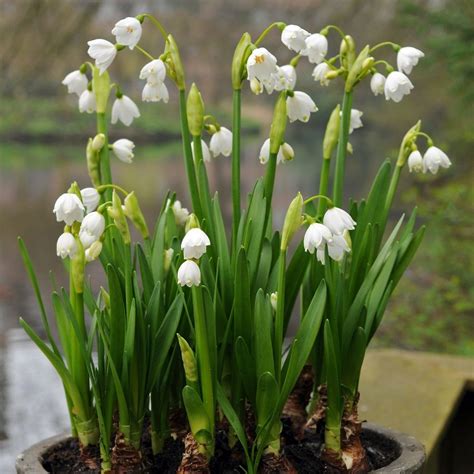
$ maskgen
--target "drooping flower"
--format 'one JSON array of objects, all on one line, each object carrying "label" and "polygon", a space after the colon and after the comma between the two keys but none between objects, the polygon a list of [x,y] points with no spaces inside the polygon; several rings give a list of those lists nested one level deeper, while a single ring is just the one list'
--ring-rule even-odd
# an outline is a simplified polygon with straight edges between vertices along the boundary
[{"label": "drooping flower", "polygon": [[384,87],[385,96],[386,100],[392,100],[397,103],[401,101],[404,95],[408,95],[414,87],[413,85],[407,76],[401,72],[397,71],[393,71],[387,76]]},{"label": "drooping flower", "polygon": [[207,246],[211,245],[209,238],[205,232],[198,228],[191,228],[185,235],[181,243],[181,248],[183,251],[185,259],[199,259],[206,251]]},{"label": "drooping flower", "polygon": [[99,69],[101,74],[111,65],[117,53],[115,45],[108,41],[103,39],[96,39],[88,42],[88,53],[91,58],[95,60],[95,64]]},{"label": "drooping flower", "polygon": [[140,21],[133,17],[127,17],[117,22],[112,30],[112,33],[116,38],[117,43],[126,46],[128,46],[132,51],[140,40],[142,33],[142,27]]},{"label": "drooping flower", "polygon": [[384,93],[384,88],[386,80],[385,76],[384,76],[380,73],[376,72],[372,77],[370,83],[370,87],[374,95],[376,96]]},{"label": "drooping flower", "polygon": [[324,215],[323,220],[323,224],[335,235],[341,235],[347,230],[352,230],[356,227],[356,223],[348,213],[342,209],[336,207],[332,207],[327,210]]},{"label": "drooping flower", "polygon": [[329,80],[326,76],[327,73],[331,70],[329,66],[324,62],[322,62],[315,67],[313,71],[312,76],[313,77],[315,81],[319,81],[321,86],[325,86],[329,85]]},{"label": "drooping flower", "polygon": [[96,102],[95,95],[92,90],[87,89],[82,92],[79,98],[78,104],[80,113],[84,113],[85,112],[90,114],[95,112],[96,108]]},{"label": "drooping flower", "polygon": [[140,113],[138,108],[134,101],[125,95],[120,96],[122,97],[117,97],[112,107],[112,114],[111,123],[114,124],[119,120],[125,125],[128,126],[133,122],[134,118],[140,117]]},{"label": "drooping flower", "polygon": [[79,96],[87,89],[88,81],[86,74],[84,74],[79,70],[75,70],[66,75],[62,82],[63,85],[67,86],[68,93],[74,93]]},{"label": "drooping flower", "polygon": [[269,52],[266,48],[256,48],[250,55],[247,61],[247,66],[248,80],[251,81],[255,78],[261,82],[268,81],[272,78],[271,77],[277,70],[277,58]]},{"label": "drooping flower", "polygon": [[287,25],[283,30],[281,34],[281,40],[284,45],[289,49],[298,53],[307,47],[305,41],[311,34],[297,25]]},{"label": "drooping flower", "polygon": [[215,157],[221,154],[224,156],[229,156],[232,151],[232,132],[228,129],[224,127],[220,127],[220,129],[213,134],[211,138],[209,148],[211,153]]},{"label": "drooping flower", "polygon": [[160,83],[164,82],[166,75],[166,67],[164,63],[161,59],[155,59],[145,65],[141,70],[139,76],[140,79],[145,80],[149,83],[153,84]]},{"label": "drooping flower", "polygon": [[79,233],[79,237],[85,249],[89,248],[93,243],[100,239],[105,229],[105,217],[100,213],[95,211],[86,215],[82,221]]},{"label": "drooping flower", "polygon": [[78,246],[76,241],[73,235],[69,232],[65,232],[58,237],[56,248],[57,256],[63,259],[67,257],[73,258],[78,250]]},{"label": "drooping flower", "polygon": [[423,157],[423,171],[425,174],[428,170],[433,174],[437,173],[440,167],[445,168],[449,168],[452,164],[447,155],[440,149],[434,146],[430,146],[425,153]]},{"label": "drooping flower", "polygon": [[285,65],[280,67],[277,67],[277,71],[274,75],[273,85],[274,89],[278,91],[287,90],[293,90],[295,86],[297,78],[296,69],[291,65]]},{"label": "drooping flower", "polygon": [[201,282],[201,274],[199,266],[192,260],[186,260],[179,267],[177,276],[178,284],[182,286],[186,286],[190,287],[195,286],[199,286]]},{"label": "drooping flower", "polygon": [[85,209],[83,204],[80,199],[76,194],[70,193],[63,193],[56,201],[53,209],[53,213],[55,213],[57,222],[65,222],[67,226],[71,226],[74,222],[82,222],[84,215]]},{"label": "drooping flower", "polygon": [[99,257],[103,247],[102,241],[98,240],[94,242],[93,242],[90,247],[85,250],[85,258],[87,262],[91,262],[95,260]]},{"label": "drooping flower", "polygon": [[[211,160],[211,153],[208,146],[205,141],[201,139],[202,157],[204,162],[210,162]],[[192,141],[191,146],[193,156],[193,160],[195,160],[194,149],[194,144]]]},{"label": "drooping flower", "polygon": [[421,153],[417,150],[413,150],[410,154],[408,158],[408,164],[409,172],[422,172],[423,170],[423,159]]},{"label": "drooping flower", "polygon": [[363,112],[359,110],[355,109],[351,109],[350,123],[349,128],[349,133],[351,134],[355,129],[363,127],[363,123],[362,122],[361,117],[363,114]]},{"label": "drooping flower", "polygon": [[412,47],[402,47],[397,54],[397,64],[398,70],[406,74],[411,74],[413,67],[417,65],[419,61],[419,59],[424,57],[424,53],[420,50],[416,48]]},{"label": "drooping flower", "polygon": [[[347,231],[342,235],[334,235],[331,242],[328,242],[327,246],[328,252],[330,258],[336,261],[341,261],[343,258],[345,253],[349,253],[351,250],[350,246],[348,242],[350,242],[350,237]],[[325,265],[325,250],[323,246],[322,248],[318,248],[316,253],[318,261]]]},{"label": "drooping flower", "polygon": [[324,59],[327,53],[328,49],[328,43],[327,38],[323,35],[317,33],[311,35],[305,39],[305,48],[301,52],[302,56],[307,56],[310,63],[316,64],[320,64]]},{"label": "drooping flower", "polygon": [[307,93],[299,91],[295,91],[293,95],[286,98],[286,102],[288,119],[292,122],[299,120],[303,122],[307,122],[310,118],[310,114],[317,111],[318,109],[315,103]]},{"label": "drooping flower", "polygon": [[147,82],[144,87],[142,93],[142,100],[145,102],[158,102],[162,100],[164,103],[168,103],[169,99],[169,94],[166,85],[162,82],[153,83]]},{"label": "drooping flower", "polygon": [[179,226],[184,226],[189,216],[189,212],[187,208],[184,208],[179,200],[177,200],[173,203],[172,207],[172,211],[173,211],[176,223]]},{"label": "drooping flower", "polygon": [[304,239],[304,248],[306,252],[313,254],[315,250],[322,248],[328,243],[332,242],[333,237],[331,232],[328,227],[322,224],[318,223],[312,223],[308,228],[305,234]]},{"label": "drooping flower", "polygon": [[112,145],[112,150],[116,157],[123,162],[128,164],[132,163],[134,156],[133,149],[136,147],[133,141],[123,138],[124,139],[119,139],[115,141]]},{"label": "drooping flower", "polygon": [[[277,164],[281,163],[285,163],[294,159],[295,154],[293,148],[288,143],[284,142],[280,147],[277,156]],[[270,153],[270,140],[269,138],[265,140],[260,150],[259,159],[261,164],[265,164],[269,161]]]},{"label": "drooping flower", "polygon": [[88,187],[81,189],[80,194],[81,192],[82,201],[88,213],[95,211],[100,201],[100,195],[96,189],[92,187]]}]

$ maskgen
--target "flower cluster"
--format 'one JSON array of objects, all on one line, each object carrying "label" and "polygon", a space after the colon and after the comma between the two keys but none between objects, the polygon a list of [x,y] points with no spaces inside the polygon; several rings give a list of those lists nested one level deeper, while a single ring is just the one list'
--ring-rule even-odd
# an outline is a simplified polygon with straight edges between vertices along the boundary
[{"label": "flower cluster", "polygon": [[185,260],[181,265],[178,270],[177,280],[179,285],[191,287],[192,286],[199,286],[201,282],[201,274],[200,269],[196,261],[200,259],[206,252],[207,246],[211,245],[210,240],[206,233],[199,228],[191,228],[185,235],[181,243],[181,247]]},{"label": "flower cluster", "polygon": [[418,173],[421,172],[425,173],[428,171],[433,174],[437,173],[440,167],[444,168],[448,168],[451,166],[451,162],[447,155],[442,150],[435,146],[430,146],[426,151],[424,155],[422,156],[418,149],[412,151],[408,158],[408,165],[409,171]]}]

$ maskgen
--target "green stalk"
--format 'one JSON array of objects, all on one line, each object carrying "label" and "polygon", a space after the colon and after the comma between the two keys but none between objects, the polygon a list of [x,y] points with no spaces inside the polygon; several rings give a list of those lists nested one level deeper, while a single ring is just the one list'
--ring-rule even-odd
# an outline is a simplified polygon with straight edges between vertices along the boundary
[{"label": "green stalk", "polygon": [[196,214],[199,219],[202,219],[202,210],[199,198],[199,193],[193,160],[187,115],[186,98],[186,93],[184,89],[179,91],[179,96],[180,118],[185,166],[191,198],[194,213]]},{"label": "green stalk", "polygon": [[341,208],[343,201],[343,191],[345,167],[345,161],[347,153],[347,148],[349,132],[352,103],[352,91],[348,92],[345,92],[342,107],[342,115],[340,123],[336,160],[336,168],[335,172],[333,196],[334,205]]},{"label": "green stalk", "polygon": [[[106,117],[105,113],[96,113],[97,121],[97,133],[103,133],[105,137],[105,142],[103,148],[99,151],[100,166],[101,184],[112,184],[112,179],[109,154],[108,141],[107,126]],[[104,194],[105,196],[105,201],[111,200],[112,194],[111,190],[107,189]]]},{"label": "green stalk", "polygon": [[397,164],[394,169],[387,194],[385,205],[385,216],[387,217],[394,200],[395,193],[397,189],[402,167]]},{"label": "green stalk", "polygon": [[[320,181],[319,192],[318,194],[327,196],[328,190],[329,177],[330,169],[330,159],[323,159],[321,171]],[[327,204],[325,199],[319,199],[317,211],[317,216],[320,217],[324,214],[325,210],[326,210]]]},{"label": "green stalk", "polygon": [[233,134],[232,149],[232,188],[233,210],[232,242],[236,245],[237,234],[240,221],[241,210],[240,175],[240,151],[241,129],[241,90],[239,89],[233,91],[233,125],[232,130]]},{"label": "green stalk", "polygon": [[266,216],[267,222],[271,208],[272,198],[275,181],[277,161],[277,153],[270,153],[269,160],[267,164],[266,175],[265,173],[264,183],[266,202],[266,206],[267,214]]},{"label": "green stalk", "polygon": [[275,319],[275,331],[274,354],[274,358],[276,367],[276,379],[278,383],[280,383],[281,373],[281,367],[282,349],[284,334],[284,313],[285,299],[286,261],[287,250],[280,250],[280,254],[278,272],[277,301],[277,307]]},{"label": "green stalk", "polygon": [[193,136],[194,157],[195,161],[194,165],[197,175],[200,200],[204,215],[207,222],[207,230],[211,231],[212,235],[212,213],[208,178],[203,158],[201,135],[197,136]]}]

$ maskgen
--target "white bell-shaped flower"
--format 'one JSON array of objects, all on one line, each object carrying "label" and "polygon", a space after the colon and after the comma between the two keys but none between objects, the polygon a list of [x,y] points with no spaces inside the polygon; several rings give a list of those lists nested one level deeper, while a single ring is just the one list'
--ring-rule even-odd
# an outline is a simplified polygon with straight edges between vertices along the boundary
[{"label": "white bell-shaped flower", "polygon": [[81,94],[78,101],[79,111],[82,113],[88,113],[90,114],[96,112],[96,102],[95,95],[92,90],[86,89]]},{"label": "white bell-shaped flower", "polygon": [[311,34],[297,25],[287,25],[283,30],[281,34],[281,40],[284,45],[289,49],[298,53],[299,53],[307,47],[305,41]]},{"label": "white bell-shaped flower", "polygon": [[324,215],[323,220],[323,224],[335,235],[341,235],[347,230],[352,230],[356,227],[356,223],[348,213],[342,209],[336,207],[332,207],[327,210]]},{"label": "white bell-shaped flower", "polygon": [[374,95],[376,96],[384,93],[384,88],[386,80],[385,76],[384,76],[380,73],[376,72],[372,77],[370,83],[370,87]]},{"label": "white bell-shaped flower", "polygon": [[247,65],[248,80],[258,79],[261,82],[270,80],[272,75],[277,71],[277,58],[269,52],[266,48],[256,48],[250,55],[247,61]]},{"label": "white bell-shaped flower", "polygon": [[224,156],[229,156],[232,151],[232,132],[228,129],[224,127],[220,127],[220,129],[213,134],[211,138],[209,147],[210,151],[214,157],[216,157],[221,154]]},{"label": "white bell-shaped flower", "polygon": [[133,149],[134,151],[135,146],[134,142],[128,139],[122,138],[124,139],[119,139],[115,141],[112,145],[112,150],[116,157],[123,162],[128,164],[132,163],[134,156]]},{"label": "white bell-shaped flower", "polygon": [[82,201],[88,213],[92,212],[96,210],[99,204],[100,200],[100,194],[95,188],[91,187],[87,187],[80,190]]},{"label": "white bell-shaped flower", "polygon": [[328,243],[332,242],[333,237],[331,232],[325,225],[318,223],[312,223],[308,228],[305,234],[304,239],[304,248],[306,252],[313,254],[315,250],[322,248]]},{"label": "white bell-shaped flower", "polygon": [[312,77],[313,77],[315,81],[319,81],[321,86],[328,86],[330,81],[329,80],[326,76],[327,73],[331,70],[329,66],[324,62],[322,62],[315,67],[312,73]]},{"label": "white bell-shaped flower", "polygon": [[161,59],[155,59],[145,65],[141,70],[139,76],[140,79],[145,80],[149,83],[153,84],[160,83],[164,82],[166,75],[166,67],[164,63]]},{"label": "white bell-shaped flower", "polygon": [[95,260],[99,257],[103,247],[102,241],[98,240],[94,242],[93,242],[90,247],[85,250],[85,258],[87,262],[91,262]]},{"label": "white bell-shaped flower", "polygon": [[133,50],[138,43],[141,37],[142,33],[142,27],[140,21],[133,17],[127,17],[117,22],[112,30],[112,33],[116,38],[117,43],[128,47]]},{"label": "white bell-shaped flower", "polygon": [[95,241],[99,240],[103,233],[105,229],[105,217],[100,213],[95,211],[91,213],[86,215],[82,221],[79,233],[79,237],[85,249],[89,248]]},{"label": "white bell-shaped flower", "polygon": [[185,260],[181,265],[178,270],[177,279],[179,285],[184,286],[192,287],[193,286],[199,286],[201,282],[201,274],[199,266],[192,260]]},{"label": "white bell-shaped flower", "polygon": [[71,226],[74,222],[82,222],[84,215],[85,209],[83,204],[80,199],[76,194],[70,193],[64,193],[57,199],[54,206],[53,211],[55,213],[57,222],[65,222],[67,226]]},{"label": "white bell-shaped flower", "polygon": [[[293,160],[295,155],[294,149],[288,143],[284,142],[280,147],[277,156],[277,164],[284,163],[288,162]],[[270,155],[270,138],[266,139],[261,148],[259,154],[259,160],[261,164],[265,164],[269,161]]]},{"label": "white bell-shaped flower", "polygon": [[206,251],[207,246],[211,245],[209,238],[205,232],[198,228],[191,228],[185,235],[181,243],[181,248],[183,251],[185,259],[199,259]]},{"label": "white bell-shaped flower", "polygon": [[299,91],[295,91],[292,96],[287,97],[286,102],[288,119],[292,122],[299,120],[303,122],[307,122],[310,118],[310,114],[317,111],[318,109],[315,103],[307,93]]},{"label": "white bell-shaped flower", "polygon": [[106,40],[102,39],[95,39],[88,42],[88,54],[91,58],[95,60],[95,64],[97,68],[99,68],[101,74],[111,65],[117,53],[117,50],[114,44]]},{"label": "white bell-shaped flower", "polygon": [[73,235],[69,232],[65,232],[58,237],[56,248],[57,256],[63,259],[68,258],[66,257],[72,258],[74,257],[78,249],[77,243]]},{"label": "white bell-shaped flower", "polygon": [[291,65],[285,65],[280,67],[277,67],[277,71],[274,75],[273,85],[274,89],[278,91],[287,90],[293,90],[295,86],[297,78],[296,69]]},{"label": "white bell-shaped flower", "polygon": [[[208,146],[205,141],[201,139],[202,157],[204,162],[210,162],[211,160],[211,153]],[[194,148],[194,144],[192,141],[191,146],[193,156],[193,160],[195,161]]]},{"label": "white bell-shaped flower", "polygon": [[179,200],[177,200],[173,203],[172,208],[172,210],[174,215],[176,224],[179,226],[184,226],[189,216],[189,212],[187,208],[184,208]]},{"label": "white bell-shaped flower", "polygon": [[[347,231],[342,235],[334,235],[331,241],[327,243],[328,254],[330,258],[336,261],[341,261],[346,253],[350,253],[351,249],[349,244],[350,238]],[[317,260],[321,262],[324,266],[325,262],[325,247],[317,248]]]},{"label": "white bell-shaped flower", "polygon": [[417,150],[413,150],[410,154],[408,158],[408,164],[409,172],[422,172],[423,170],[423,159],[421,153]]},{"label": "white bell-shaped flower", "polygon": [[130,126],[134,119],[140,117],[140,113],[138,108],[134,101],[125,95],[120,96],[122,97],[117,97],[113,104],[112,108],[112,112],[111,123],[114,124],[119,120],[125,125]]},{"label": "white bell-shaped flower", "polygon": [[62,82],[62,84],[66,86],[69,93],[74,93],[80,96],[87,88],[88,84],[88,80],[86,74],[84,74],[79,70],[75,70],[66,75]]},{"label": "white bell-shaped flower", "polygon": [[302,56],[307,56],[310,63],[316,64],[320,64],[324,59],[327,53],[328,49],[328,42],[326,36],[317,33],[311,35],[305,39],[305,48],[301,52]]},{"label": "white bell-shaped flower", "polygon": [[350,123],[349,128],[349,134],[353,134],[352,133],[355,129],[363,127],[363,123],[362,122],[361,117],[363,114],[363,112],[359,110],[355,109],[351,109]]},{"label": "white bell-shaped flower", "polygon": [[440,167],[445,168],[449,168],[452,164],[447,155],[440,149],[434,146],[430,146],[423,156],[423,171],[425,174],[428,170],[433,174],[437,173]]},{"label": "white bell-shaped flower", "polygon": [[386,100],[392,100],[395,102],[400,102],[404,95],[408,95],[414,87],[413,85],[407,76],[401,72],[397,71],[393,71],[387,76],[384,87],[385,96]]},{"label": "white bell-shaped flower", "polygon": [[416,48],[412,47],[402,47],[397,54],[397,64],[398,70],[406,74],[411,74],[413,67],[417,65],[420,59],[424,57],[424,53],[420,50]]},{"label": "white bell-shaped flower", "polygon": [[162,82],[153,83],[147,82],[144,87],[142,93],[142,100],[145,102],[157,102],[162,101],[167,104],[169,100],[169,93],[166,85]]}]

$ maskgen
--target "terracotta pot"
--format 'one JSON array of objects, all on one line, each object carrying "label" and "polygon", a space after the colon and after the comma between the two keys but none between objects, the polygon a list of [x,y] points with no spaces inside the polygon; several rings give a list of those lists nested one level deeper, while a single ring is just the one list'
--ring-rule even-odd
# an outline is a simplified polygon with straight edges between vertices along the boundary
[{"label": "terracotta pot", "polygon": [[[413,437],[405,434],[401,433],[373,424],[365,423],[363,429],[373,432],[394,442],[398,445],[400,452],[400,456],[390,464],[372,472],[380,474],[416,474],[421,473],[425,460],[425,451],[423,445]],[[55,444],[65,440],[68,437],[64,435],[59,435],[44,440],[34,445],[27,449],[17,457],[16,464],[16,470],[18,474],[44,474],[48,472],[41,465],[42,458],[42,454]]]}]

